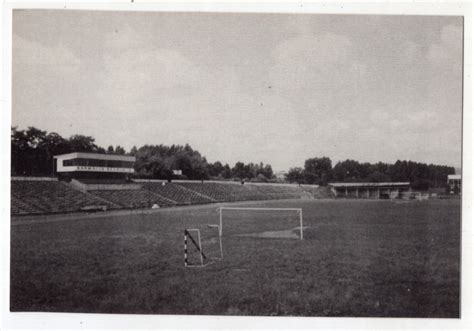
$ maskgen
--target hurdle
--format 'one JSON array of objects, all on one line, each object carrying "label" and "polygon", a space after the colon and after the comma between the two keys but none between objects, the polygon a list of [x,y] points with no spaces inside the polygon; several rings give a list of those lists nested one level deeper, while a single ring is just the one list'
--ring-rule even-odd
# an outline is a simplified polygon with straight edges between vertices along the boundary
[{"label": "hurdle", "polygon": [[[204,259],[208,259],[207,258],[201,248],[201,241],[200,230],[198,229],[185,229],[184,232],[184,266],[187,267],[205,267],[204,260]],[[200,259],[201,263],[200,265],[192,265],[188,263],[187,254],[187,243],[188,237],[194,245],[198,251],[200,255]],[[189,233],[193,231],[197,233],[198,242],[197,243],[191,235],[192,234]]]},{"label": "hurdle", "polygon": [[[223,253],[221,236],[219,234],[219,225],[215,224],[208,224],[208,228],[217,228],[219,240],[220,257],[209,257],[205,255],[202,248],[200,230],[196,228],[190,229],[184,229],[184,267],[204,267],[211,264],[215,263],[215,261],[211,261],[205,264],[204,260],[223,260]],[[188,237],[199,253],[201,265],[191,265],[188,261]],[[193,231],[197,233],[197,241],[191,236],[190,232],[194,232]]]}]

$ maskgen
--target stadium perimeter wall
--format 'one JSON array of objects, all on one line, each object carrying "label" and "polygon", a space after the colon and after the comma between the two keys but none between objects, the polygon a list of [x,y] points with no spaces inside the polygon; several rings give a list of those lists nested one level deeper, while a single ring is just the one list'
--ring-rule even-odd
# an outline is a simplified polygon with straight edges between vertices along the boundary
[{"label": "stadium perimeter wall", "polygon": [[[284,187],[299,187],[316,188],[321,187],[318,185],[305,184],[285,183],[276,183],[254,182],[246,182],[243,184],[239,181],[230,181],[208,180],[201,181],[199,180],[185,180],[181,179],[177,180],[174,179],[170,182],[179,184],[180,183],[215,183],[220,184],[237,185],[241,186],[242,185],[269,186]],[[155,182],[159,183],[164,182],[169,182],[164,179],[132,179],[133,181],[138,183],[143,182]]]},{"label": "stadium perimeter wall", "polygon": [[93,184],[83,183],[75,179],[72,179],[70,183],[77,188],[84,191],[90,191],[111,190],[140,190],[141,186],[137,184]]}]

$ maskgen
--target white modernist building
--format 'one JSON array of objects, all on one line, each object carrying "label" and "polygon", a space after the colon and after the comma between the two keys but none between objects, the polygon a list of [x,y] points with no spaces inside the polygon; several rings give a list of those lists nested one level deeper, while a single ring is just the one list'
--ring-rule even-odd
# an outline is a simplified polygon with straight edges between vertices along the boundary
[{"label": "white modernist building", "polygon": [[128,174],[134,174],[134,164],[136,160],[135,156],[116,155],[108,154],[88,153],[76,152],[74,153],[65,154],[54,156],[55,164],[55,172],[59,174],[66,173],[105,173]]}]

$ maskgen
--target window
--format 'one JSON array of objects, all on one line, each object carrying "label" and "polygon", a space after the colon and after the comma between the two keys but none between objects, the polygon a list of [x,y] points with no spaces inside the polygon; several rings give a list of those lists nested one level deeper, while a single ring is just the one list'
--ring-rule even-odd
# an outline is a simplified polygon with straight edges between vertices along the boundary
[{"label": "window", "polygon": [[100,167],[123,168],[133,168],[134,162],[132,161],[110,160],[92,159],[93,158],[88,159],[84,158],[77,158],[75,159],[63,160],[63,166],[79,166]]}]

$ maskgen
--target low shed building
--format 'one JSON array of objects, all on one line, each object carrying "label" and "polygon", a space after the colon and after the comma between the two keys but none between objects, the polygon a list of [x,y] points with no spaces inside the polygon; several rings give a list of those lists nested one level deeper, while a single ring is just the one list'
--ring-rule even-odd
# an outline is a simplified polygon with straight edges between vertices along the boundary
[{"label": "low shed building", "polygon": [[396,198],[400,197],[402,193],[410,191],[410,182],[386,182],[380,183],[362,182],[360,183],[330,183],[329,186],[336,197],[370,198],[378,199],[383,198]]},{"label": "low shed building", "polygon": [[457,194],[461,193],[462,181],[461,175],[455,174],[450,174],[452,175],[448,175],[448,179],[447,182],[449,190],[449,192],[453,194]]}]

